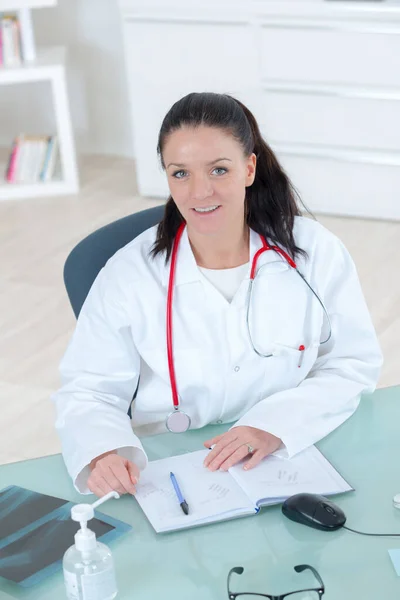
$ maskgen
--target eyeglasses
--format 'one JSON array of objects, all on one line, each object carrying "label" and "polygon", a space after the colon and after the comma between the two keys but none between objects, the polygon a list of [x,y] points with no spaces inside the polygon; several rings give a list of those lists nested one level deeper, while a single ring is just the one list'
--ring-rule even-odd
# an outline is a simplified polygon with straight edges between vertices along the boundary
[{"label": "eyeglasses", "polygon": [[311,570],[315,577],[319,581],[319,586],[315,588],[305,589],[290,592],[280,595],[273,595],[249,592],[242,592],[236,593],[231,591],[230,586],[231,577],[234,573],[241,575],[244,571],[244,567],[235,567],[231,569],[228,575],[227,582],[228,596],[229,600],[235,600],[238,598],[241,600],[256,600],[260,598],[266,598],[270,600],[283,600],[287,598],[289,600],[320,600],[325,592],[325,587],[322,579],[316,569],[309,565],[304,564],[295,566],[294,569],[298,574],[307,569]]}]

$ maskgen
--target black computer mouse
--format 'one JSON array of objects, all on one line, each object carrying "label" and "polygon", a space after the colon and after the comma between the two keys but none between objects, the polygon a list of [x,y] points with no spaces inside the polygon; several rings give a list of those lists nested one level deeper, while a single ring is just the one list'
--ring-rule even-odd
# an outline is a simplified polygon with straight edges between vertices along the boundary
[{"label": "black computer mouse", "polygon": [[314,494],[304,493],[300,493],[290,497],[282,504],[282,512],[288,518],[296,522],[318,529],[326,531],[333,531],[338,529],[344,525],[346,521],[346,517],[341,508],[323,496]]}]

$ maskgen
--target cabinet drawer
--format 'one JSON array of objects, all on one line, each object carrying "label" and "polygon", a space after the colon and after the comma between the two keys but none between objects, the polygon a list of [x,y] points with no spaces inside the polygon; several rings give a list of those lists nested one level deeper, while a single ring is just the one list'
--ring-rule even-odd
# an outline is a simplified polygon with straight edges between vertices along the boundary
[{"label": "cabinet drawer", "polygon": [[381,219],[400,219],[400,201],[399,197],[400,183],[400,166],[375,165],[334,160],[325,158],[317,158],[286,155],[277,151],[279,159],[307,207],[316,213],[365,217]]},{"label": "cabinet drawer", "polygon": [[260,118],[267,140],[291,143],[304,143],[376,149],[400,150],[400,90],[398,100],[390,100],[341,96],[340,91],[325,94],[320,93],[287,92],[263,89],[262,113]]},{"label": "cabinet drawer", "polygon": [[354,24],[352,29],[339,24],[330,26],[304,25],[264,24],[261,33],[262,75],[267,78],[303,81],[318,81],[354,84],[389,85],[400,85],[400,28],[384,24],[376,25],[366,23],[362,26]]}]

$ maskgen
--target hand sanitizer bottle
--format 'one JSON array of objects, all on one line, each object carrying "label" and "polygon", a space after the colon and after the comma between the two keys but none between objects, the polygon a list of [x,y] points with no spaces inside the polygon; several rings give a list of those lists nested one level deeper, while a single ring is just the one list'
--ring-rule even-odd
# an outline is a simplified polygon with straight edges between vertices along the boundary
[{"label": "hand sanitizer bottle", "polygon": [[97,541],[95,533],[87,528],[87,522],[94,517],[94,508],[112,497],[119,498],[119,493],[112,491],[93,504],[78,504],[71,508],[71,516],[74,521],[80,522],[81,527],[75,535],[75,544],[65,552],[63,560],[63,570],[67,596],[68,600],[113,600],[117,595],[117,589],[112,555],[108,547],[104,544]]}]

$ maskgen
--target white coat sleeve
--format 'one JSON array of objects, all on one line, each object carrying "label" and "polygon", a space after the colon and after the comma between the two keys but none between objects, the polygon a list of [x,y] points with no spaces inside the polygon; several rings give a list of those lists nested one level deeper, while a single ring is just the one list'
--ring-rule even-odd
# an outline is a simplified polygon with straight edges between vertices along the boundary
[{"label": "white coat sleeve", "polygon": [[130,419],[127,413],[138,383],[140,362],[118,294],[118,285],[108,280],[104,268],[94,282],[80,313],[74,333],[60,365],[61,387],[52,397],[56,408],[56,428],[61,440],[63,457],[68,471],[77,490],[84,494],[90,493],[86,483],[90,474],[89,465],[92,460],[104,452],[117,449],[119,454],[132,461],[142,470],[147,464],[147,457],[139,440],[132,430]]},{"label": "white coat sleeve", "polygon": [[370,315],[360,285],[355,266],[349,254],[341,242],[332,236],[322,252],[318,252],[319,262],[315,279],[324,280],[326,284],[318,286],[332,323],[332,336],[330,341],[320,346],[316,360],[308,375],[297,387],[275,393],[255,404],[234,426],[250,426],[264,430],[280,438],[286,447],[278,451],[278,455],[290,457],[320,440],[340,425],[356,411],[362,392],[371,393],[375,390],[382,364],[382,356]]}]

